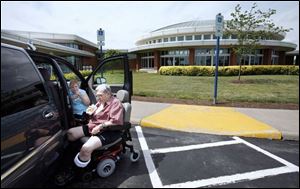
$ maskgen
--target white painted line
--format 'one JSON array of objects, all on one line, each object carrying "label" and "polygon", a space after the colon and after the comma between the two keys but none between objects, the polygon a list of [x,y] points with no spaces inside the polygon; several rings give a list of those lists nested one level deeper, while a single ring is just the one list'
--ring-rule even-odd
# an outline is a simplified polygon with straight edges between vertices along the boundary
[{"label": "white painted line", "polygon": [[252,148],[272,158],[287,166],[291,169],[292,169],[296,172],[299,172],[299,167],[279,157],[265,150],[261,149],[261,148],[250,143],[238,137],[232,137],[236,140],[239,141]]},{"label": "white painted line", "polygon": [[150,178],[153,188],[160,188],[163,186],[161,181],[155,168],[155,166],[150,153],[147,143],[142,132],[142,130],[140,126],[135,126],[135,127],[141,147],[144,157],[149,174]]},{"label": "white painted line", "polygon": [[198,149],[206,148],[210,147],[214,147],[227,145],[238,144],[242,142],[237,140],[232,140],[230,141],[224,141],[212,143],[208,143],[202,144],[192,145],[177,147],[162,148],[158,149],[151,150],[149,151],[153,154],[162,153],[166,153],[175,152],[191,150]]},{"label": "white painted line", "polygon": [[200,180],[174,184],[169,185],[165,185],[162,187],[167,188],[192,188],[208,186],[217,185],[222,185],[234,183],[241,181],[253,180],[261,178],[268,176],[274,176],[276,175],[288,173],[295,172],[295,170],[285,166],[281,167],[268,169],[237,174],[227,176],[223,176]]},{"label": "white painted line", "polygon": [[[299,172],[299,167],[289,162],[246,141],[238,137],[233,137],[234,141],[225,141],[195,145],[184,146],[180,147],[164,148],[149,150],[148,146],[143,134],[140,126],[135,127],[144,157],[149,174],[152,185],[155,188],[162,188],[160,187],[169,188],[192,188],[217,185],[222,185],[258,179],[263,178],[269,176],[274,176],[287,173],[295,172]],[[261,170],[224,176],[216,177],[205,179],[167,185],[162,185],[162,183],[155,168],[151,153],[165,153],[183,151],[197,149],[212,147],[228,145],[235,144],[239,144],[242,143],[278,161],[286,166],[275,168]]]}]

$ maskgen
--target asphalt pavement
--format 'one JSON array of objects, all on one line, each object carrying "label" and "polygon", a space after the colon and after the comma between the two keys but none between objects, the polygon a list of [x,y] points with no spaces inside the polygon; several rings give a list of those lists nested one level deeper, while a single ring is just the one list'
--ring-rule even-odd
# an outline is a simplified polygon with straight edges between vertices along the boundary
[{"label": "asphalt pavement", "polygon": [[190,132],[210,134],[236,136],[273,139],[286,140],[294,140],[299,141],[299,110],[269,109],[247,108],[226,107],[214,106],[183,105],[164,103],[159,103],[139,101],[132,101],[132,105],[131,122],[142,126],[143,127],[148,127]]},{"label": "asphalt pavement", "polygon": [[[261,139],[245,137],[236,137],[177,131],[156,128],[142,127],[135,125],[132,126],[131,133],[135,150],[140,151],[141,155],[139,161],[131,163],[129,150],[124,154],[120,155],[121,159],[116,164],[116,170],[112,175],[106,178],[99,177],[95,172],[92,180],[88,182],[84,182],[79,179],[75,179],[63,188],[196,188],[200,187],[225,188],[299,188],[299,141]],[[51,183],[47,183],[45,188],[53,188]]]}]

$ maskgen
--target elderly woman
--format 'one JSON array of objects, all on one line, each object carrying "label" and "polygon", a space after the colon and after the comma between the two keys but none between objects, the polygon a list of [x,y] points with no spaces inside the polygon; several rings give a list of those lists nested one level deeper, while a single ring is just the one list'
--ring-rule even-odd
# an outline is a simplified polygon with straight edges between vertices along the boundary
[{"label": "elderly woman", "polygon": [[88,124],[81,126],[72,128],[68,130],[67,134],[70,141],[74,141],[84,136],[91,136],[87,142],[83,145],[79,153],[75,156],[74,161],[77,167],[86,167],[89,163],[91,159],[91,155],[94,150],[102,146],[113,142],[122,136],[120,131],[116,131],[102,130],[104,127],[114,125],[123,125],[123,107],[121,103],[118,99],[113,96],[110,87],[106,84],[101,84],[96,89],[96,95],[98,98],[95,108],[91,114],[91,118]]}]

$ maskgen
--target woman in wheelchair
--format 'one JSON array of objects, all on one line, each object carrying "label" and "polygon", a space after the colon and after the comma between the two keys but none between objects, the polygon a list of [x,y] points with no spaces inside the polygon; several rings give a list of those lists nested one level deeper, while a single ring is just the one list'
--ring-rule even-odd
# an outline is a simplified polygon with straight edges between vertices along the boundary
[{"label": "woman in wheelchair", "polygon": [[68,130],[67,134],[69,141],[74,141],[84,136],[90,136],[90,138],[85,142],[81,148],[79,153],[74,157],[74,162],[77,167],[84,168],[90,163],[91,159],[91,155],[94,150],[102,146],[113,142],[121,137],[121,132],[112,130],[105,130],[104,127],[112,126],[117,125],[123,125],[123,107],[121,103],[117,98],[113,96],[110,87],[106,84],[101,84],[96,89],[96,96],[98,97],[98,101],[96,104],[96,108],[91,112],[91,118],[88,124],[72,128]]},{"label": "woman in wheelchair", "polygon": [[[129,100],[129,95],[127,91],[123,90],[118,91],[117,98],[113,96],[110,87],[103,83],[96,88],[96,94],[98,97],[98,101],[96,105],[92,105],[87,108],[87,112],[91,117],[88,124],[72,128],[67,131],[68,141],[75,141],[72,146],[76,148],[67,148],[69,149],[74,149],[65,153],[68,154],[66,161],[72,163],[71,167],[67,166],[69,168],[63,170],[55,176],[55,183],[60,186],[64,185],[73,179],[77,174],[84,181],[89,181],[93,177],[93,173],[96,172],[101,177],[108,177],[115,171],[116,163],[120,158],[121,153],[125,153],[127,147],[130,151],[130,158],[131,162],[137,162],[140,156],[140,152],[135,150],[134,149],[132,144],[127,144],[127,140],[132,142],[130,131],[131,125],[130,121],[131,107]],[[80,143],[81,148],[80,151],[76,144]],[[65,166],[70,163],[64,163]]]}]

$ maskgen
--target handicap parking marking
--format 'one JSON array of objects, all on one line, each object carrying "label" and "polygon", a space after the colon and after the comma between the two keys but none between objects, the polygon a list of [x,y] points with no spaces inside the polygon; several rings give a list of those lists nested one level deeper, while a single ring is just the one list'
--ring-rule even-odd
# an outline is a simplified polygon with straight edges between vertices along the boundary
[{"label": "handicap parking marking", "polygon": [[241,142],[241,141],[236,140],[232,140],[230,141],[223,141],[219,142],[211,143],[202,144],[192,145],[177,147],[162,148],[158,149],[150,150],[151,154],[163,153],[167,153],[183,151],[199,149],[204,148],[213,147],[229,145],[242,143]]},{"label": "handicap parking marking", "polygon": [[135,127],[138,137],[139,142],[143,153],[146,164],[146,166],[148,170],[150,178],[153,188],[162,188],[162,183],[155,168],[154,163],[152,159],[151,154],[146,141],[143,134],[142,130],[140,126],[135,126]]},{"label": "handicap parking marking", "polygon": [[[149,148],[140,126],[135,127],[138,137],[145,160],[146,166],[147,167],[152,185],[155,188],[159,187],[170,188],[177,188],[182,187],[186,188],[191,187],[189,188],[199,187],[219,185],[223,185],[253,180],[263,178],[269,176],[274,176],[282,174],[295,172],[299,172],[299,167],[269,152],[238,137],[231,137],[235,140],[223,141],[211,143],[200,144],[177,147],[173,147],[153,149],[149,149]],[[233,145],[236,144],[243,144],[250,148],[255,150],[279,162],[285,166],[273,168],[258,170],[248,172],[222,176],[186,182],[163,185],[161,180],[155,167],[151,154],[169,153],[174,152],[178,152],[190,150],[210,148],[215,147],[229,145]]]},{"label": "handicap parking marking", "polygon": [[246,141],[238,137],[232,137],[236,140],[239,141],[244,144],[248,146],[253,149],[257,150],[257,151],[262,153],[269,157],[274,159],[285,165],[292,170],[295,170],[292,172],[299,172],[299,167],[279,157],[265,150],[264,150],[261,148]]},{"label": "handicap parking marking", "polygon": [[162,186],[165,188],[192,188],[210,186],[222,185],[235,183],[239,181],[246,181],[258,179],[268,176],[273,176],[281,174],[294,172],[295,171],[291,171],[288,167],[284,166],[284,167],[275,168],[262,170],[249,172],[245,173],[237,174],[226,176],[215,177],[207,179],[192,181],[181,183],[166,185]]}]

